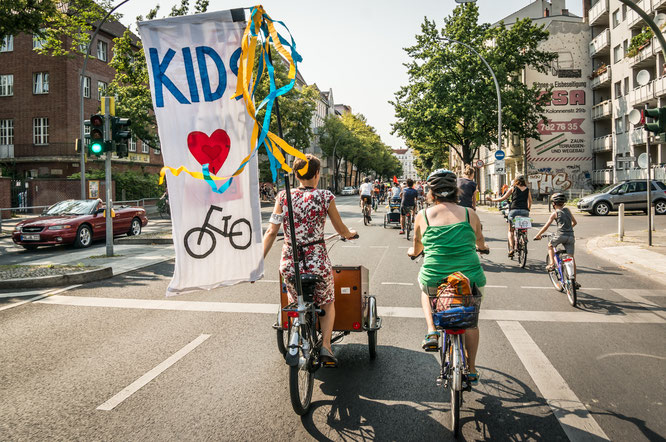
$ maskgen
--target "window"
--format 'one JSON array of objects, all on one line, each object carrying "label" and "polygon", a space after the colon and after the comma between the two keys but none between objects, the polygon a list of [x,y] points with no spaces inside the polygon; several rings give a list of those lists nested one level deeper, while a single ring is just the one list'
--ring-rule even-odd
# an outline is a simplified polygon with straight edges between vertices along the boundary
[{"label": "window", "polygon": [[44,145],[48,144],[48,118],[44,117],[38,118],[33,118],[33,144],[38,145]]},{"label": "window", "polygon": [[108,84],[106,82],[98,81],[98,99],[101,100],[101,98],[105,95]]},{"label": "window", "polygon": [[624,129],[625,127],[628,132],[630,126],[629,119],[628,115],[625,115],[624,118]]},{"label": "window", "polygon": [[142,153],[147,154],[150,152],[148,144],[144,143],[142,143]]},{"label": "window", "polygon": [[615,130],[616,134],[620,134],[624,132],[623,129],[623,118],[621,117],[615,119]]},{"label": "window", "polygon": [[612,17],[613,28],[617,27],[621,21],[620,18],[620,10],[618,9],[613,12]]},{"label": "window", "polygon": [[628,48],[628,40],[624,40],[623,43],[623,57],[627,57],[626,56]]},{"label": "window", "polygon": [[33,94],[47,94],[49,91],[49,72],[39,72],[33,74]]},{"label": "window", "polygon": [[615,99],[616,97],[616,99],[622,96],[622,85],[621,81],[614,83]]},{"label": "window", "polygon": [[83,96],[86,98],[91,98],[91,89],[90,91],[91,85],[91,78],[89,77],[84,77],[83,88]]},{"label": "window", "polygon": [[0,45],[0,52],[9,52],[13,51],[13,35],[7,35],[3,36],[2,41]]},{"label": "window", "polygon": [[84,125],[84,144],[87,145],[90,143],[90,137],[91,127],[87,125]]},{"label": "window", "polygon": [[0,75],[0,96],[13,96],[13,74],[9,74],[7,75]]},{"label": "window", "polygon": [[627,12],[627,5],[623,4],[622,7],[622,20],[623,22],[626,18]]},{"label": "window", "polygon": [[133,135],[129,140],[128,145],[128,151],[131,152],[136,152],[136,140]]},{"label": "window", "polygon": [[[41,37],[37,34],[33,34],[33,49],[41,49],[46,43],[46,39]],[[46,31],[44,30],[46,29],[41,29],[42,32]]]},{"label": "window", "polygon": [[624,82],[624,93],[626,96],[629,92],[629,77],[625,77]]},{"label": "window", "polygon": [[97,45],[97,58],[103,62],[107,62],[108,60],[108,45],[105,41],[98,40]]},{"label": "window", "polygon": [[14,145],[14,134],[13,119],[4,119],[0,121],[0,145]]},{"label": "window", "polygon": [[614,48],[613,53],[614,59],[614,63],[620,62],[619,61],[622,59],[621,46],[619,45]]}]

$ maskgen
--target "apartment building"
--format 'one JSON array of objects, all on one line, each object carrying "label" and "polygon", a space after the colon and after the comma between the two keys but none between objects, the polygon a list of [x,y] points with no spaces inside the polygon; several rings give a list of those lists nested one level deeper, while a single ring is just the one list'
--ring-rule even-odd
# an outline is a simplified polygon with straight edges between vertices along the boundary
[{"label": "apartment building", "polygon": [[415,156],[413,151],[410,147],[405,149],[393,149],[392,152],[395,157],[399,160],[402,166],[402,170],[403,172],[400,179],[408,179],[410,178],[414,180],[418,180],[418,174],[415,166],[414,165]]},{"label": "apartment building", "polygon": [[[58,57],[37,54],[34,50],[44,43],[38,37],[26,34],[0,36],[0,164],[5,175],[9,175],[18,180],[35,177],[66,177],[80,170],[80,157],[75,151],[75,139],[80,138],[80,73],[84,56]],[[85,118],[99,111],[101,98],[116,72],[108,65],[113,55],[114,38],[122,35],[126,27],[116,22],[104,24],[91,46],[91,54],[94,58],[89,59],[85,76],[84,113]],[[137,140],[131,140],[127,159],[114,159],[113,167],[115,171],[136,170],[158,173],[163,163],[160,155]],[[103,169],[103,159],[89,158],[85,169]]]},{"label": "apartment building", "polygon": [[[595,104],[592,109],[594,128],[593,148],[595,167],[593,174],[594,185],[604,185],[631,178],[646,178],[646,170],[638,168],[637,161],[639,155],[646,152],[646,142],[650,140],[650,150],[653,166],[653,176],[657,179],[666,180],[664,144],[656,144],[641,127],[635,127],[629,122],[628,115],[632,109],[643,109],[646,105],[652,108],[666,105],[666,73],[661,47],[638,14],[617,0],[597,0],[587,12],[592,39],[589,45],[589,52],[593,63],[592,84]],[[666,0],[642,0],[636,4],[650,14],[666,13]],[[643,86],[638,85],[637,76],[642,69],[649,73],[649,82]]]}]

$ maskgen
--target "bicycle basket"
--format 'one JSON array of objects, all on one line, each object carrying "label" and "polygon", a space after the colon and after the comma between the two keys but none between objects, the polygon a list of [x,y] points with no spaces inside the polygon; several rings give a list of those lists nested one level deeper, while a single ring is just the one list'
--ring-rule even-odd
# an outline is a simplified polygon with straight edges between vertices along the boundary
[{"label": "bicycle basket", "polygon": [[523,217],[515,217],[514,220],[514,226],[519,229],[528,229],[532,227],[532,220],[531,218]]},{"label": "bicycle basket", "polygon": [[479,310],[479,306],[472,306],[468,307],[456,307],[440,312],[436,312],[432,314],[435,327],[446,329],[460,329],[475,328],[478,324]]},{"label": "bicycle basket", "polygon": [[476,327],[478,320],[479,309],[482,296],[479,292],[477,286],[471,286],[468,278],[459,272],[457,272],[448,276],[446,280],[439,285],[436,296],[431,297],[431,304],[433,311],[433,321],[436,327],[452,329],[463,329]]}]

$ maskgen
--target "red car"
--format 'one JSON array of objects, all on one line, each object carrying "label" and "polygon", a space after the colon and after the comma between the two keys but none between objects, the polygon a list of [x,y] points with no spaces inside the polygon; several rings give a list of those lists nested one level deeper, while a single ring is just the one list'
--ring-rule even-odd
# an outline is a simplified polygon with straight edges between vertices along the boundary
[{"label": "red car", "polygon": [[[106,238],[106,222],[103,208],[98,209],[98,199],[94,200],[67,200],[59,202],[50,207],[39,217],[19,222],[16,226],[12,236],[13,242],[29,250],[33,250],[42,245],[73,244],[80,249],[90,246],[94,240]],[[131,236],[140,234],[142,227],[146,226],[148,222],[144,208],[121,206],[113,209],[113,232],[114,236],[126,234]]]}]

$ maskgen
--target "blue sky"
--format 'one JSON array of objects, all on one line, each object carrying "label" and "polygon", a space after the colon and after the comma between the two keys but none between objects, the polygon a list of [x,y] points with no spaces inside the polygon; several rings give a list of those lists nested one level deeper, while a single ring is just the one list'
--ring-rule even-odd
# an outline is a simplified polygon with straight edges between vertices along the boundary
[{"label": "blue sky", "polygon": [[[412,45],[425,16],[442,24],[443,18],[450,14],[455,5],[454,0],[414,0],[410,1],[392,0],[328,0],[265,0],[261,3],[272,18],[283,21],[291,31],[303,60],[298,67],[308,83],[316,83],[321,90],[332,88],[335,102],[350,105],[355,113],[362,113],[377,130],[385,143],[394,148],[403,147],[403,140],[390,134],[394,116],[393,107],[388,103],[401,86],[407,84],[406,71],[403,64],[409,60],[402,48]],[[529,0],[479,0],[481,20],[492,23],[529,4]],[[150,10],[146,1],[132,0],[117,11],[124,15],[122,22],[127,25],[132,24],[137,15],[144,15]],[[210,0],[209,11],[251,6],[250,2]],[[179,0],[161,0],[159,17],[166,15]],[[566,3],[571,14],[582,15],[582,0]]]}]

